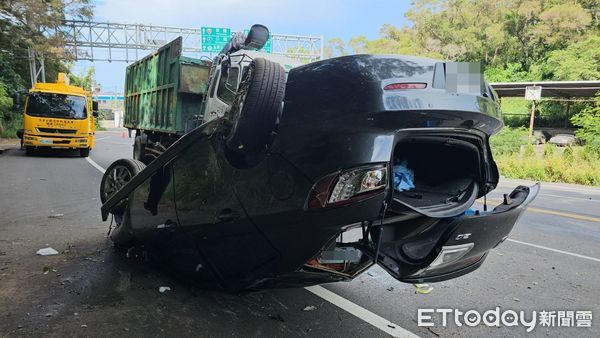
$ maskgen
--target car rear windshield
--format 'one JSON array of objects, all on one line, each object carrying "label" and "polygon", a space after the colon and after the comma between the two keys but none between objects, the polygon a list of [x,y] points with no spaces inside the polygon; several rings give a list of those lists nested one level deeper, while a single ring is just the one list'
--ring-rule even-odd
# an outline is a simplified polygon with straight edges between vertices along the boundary
[{"label": "car rear windshield", "polygon": [[87,117],[87,113],[85,105],[85,98],[80,96],[48,93],[32,93],[28,96],[26,113],[31,116],[77,119],[84,119]]}]

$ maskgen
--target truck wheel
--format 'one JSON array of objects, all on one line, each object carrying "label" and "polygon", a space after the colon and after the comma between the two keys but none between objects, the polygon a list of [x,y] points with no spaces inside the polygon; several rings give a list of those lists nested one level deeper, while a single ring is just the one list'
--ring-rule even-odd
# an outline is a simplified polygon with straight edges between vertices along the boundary
[{"label": "truck wheel", "polygon": [[136,136],[134,141],[133,150],[133,159],[142,162],[147,165],[152,161],[146,155],[147,136],[145,134],[141,134],[137,136]]},{"label": "truck wheel", "polygon": [[232,124],[232,129],[226,141],[227,148],[232,151],[254,154],[266,149],[270,145],[281,112],[285,89],[285,72],[283,67],[277,63],[261,58],[256,58],[248,67],[244,74],[238,90],[234,98],[231,109],[228,114],[228,118]]},{"label": "truck wheel", "polygon": [[[137,160],[125,159],[119,159],[111,164],[107,169],[102,177],[100,189],[100,196],[102,204],[103,204],[112,196],[128,183],[131,179],[145,168],[145,164]],[[126,201],[122,201],[114,207],[110,212],[116,215],[122,215],[125,209]]]},{"label": "truck wheel", "polygon": [[90,152],[90,149],[88,148],[81,148],[80,150],[79,148],[80,157],[88,157]]},{"label": "truck wheel", "polygon": [[35,148],[32,146],[25,146],[25,152],[26,156],[33,156],[35,153]]}]

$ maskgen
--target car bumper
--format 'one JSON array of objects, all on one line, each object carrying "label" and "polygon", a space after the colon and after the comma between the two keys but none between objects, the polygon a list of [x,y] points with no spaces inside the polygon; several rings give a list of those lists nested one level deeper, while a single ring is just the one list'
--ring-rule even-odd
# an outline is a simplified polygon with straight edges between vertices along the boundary
[{"label": "car bumper", "polygon": [[63,137],[45,136],[25,134],[23,136],[23,146],[43,147],[66,148],[90,148],[90,143],[89,138],[85,137],[68,137],[70,138]]},{"label": "car bumper", "polygon": [[[440,220],[431,230],[412,237],[399,240],[383,241],[382,245],[383,249],[378,263],[394,277],[404,282],[415,283],[442,281],[460,276],[475,270],[482,264],[489,251],[503,242],[508,236],[530,202],[535,198],[539,191],[540,185],[536,184],[530,187],[519,186],[510,194],[505,196],[505,201],[489,212],[478,212],[474,214]],[[384,233],[389,228],[392,224],[383,229]]]}]

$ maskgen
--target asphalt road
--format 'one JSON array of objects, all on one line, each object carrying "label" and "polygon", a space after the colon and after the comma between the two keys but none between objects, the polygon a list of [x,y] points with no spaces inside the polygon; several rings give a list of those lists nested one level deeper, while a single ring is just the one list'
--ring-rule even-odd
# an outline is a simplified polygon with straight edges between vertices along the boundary
[{"label": "asphalt road", "polygon": [[[100,220],[98,190],[101,173],[91,162],[105,169],[114,159],[131,157],[133,139],[123,138],[120,129],[96,134],[96,144],[89,161],[67,151],[47,153],[37,157],[25,157],[23,150],[9,150],[0,156],[0,336],[103,336],[116,335],[139,336],[197,336],[204,335],[263,336],[382,336],[415,334],[421,336],[520,336],[526,334],[525,327],[456,326],[451,319],[445,328],[439,316],[433,316],[434,326],[429,328],[417,326],[417,310],[442,308],[485,311],[494,309],[524,311],[528,319],[532,311],[589,310],[597,317],[600,313],[600,189],[560,184],[543,184],[541,193],[518,223],[509,240],[491,252],[486,262],[479,270],[455,280],[431,284],[433,291],[428,294],[416,293],[414,285],[399,283],[376,266],[351,282],[326,285],[324,287],[274,290],[238,295],[198,289],[170,275],[159,267],[127,258],[113,248],[106,236],[108,224]],[[534,336],[600,336],[598,318],[592,318],[592,327],[536,327],[530,334]],[[503,180],[488,202],[492,205],[521,182]],[[35,254],[37,250],[48,246],[60,251],[59,255],[42,257]],[[160,286],[168,286],[172,290],[160,293]]]}]

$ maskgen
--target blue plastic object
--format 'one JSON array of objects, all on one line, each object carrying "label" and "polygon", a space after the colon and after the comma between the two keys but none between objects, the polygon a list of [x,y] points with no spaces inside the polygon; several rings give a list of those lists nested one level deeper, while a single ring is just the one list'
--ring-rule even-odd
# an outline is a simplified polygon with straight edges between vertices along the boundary
[{"label": "blue plastic object", "polygon": [[412,170],[408,168],[408,164],[405,160],[398,165],[393,165],[394,183],[394,189],[400,192],[405,191],[411,190],[411,189],[415,188],[414,181],[414,174]]}]

